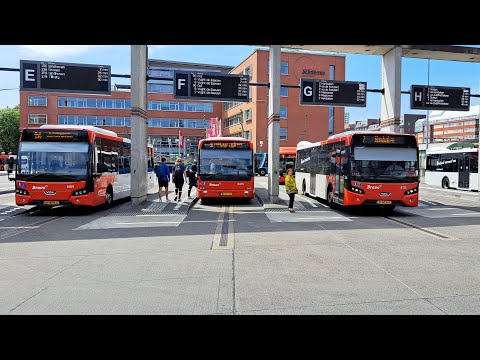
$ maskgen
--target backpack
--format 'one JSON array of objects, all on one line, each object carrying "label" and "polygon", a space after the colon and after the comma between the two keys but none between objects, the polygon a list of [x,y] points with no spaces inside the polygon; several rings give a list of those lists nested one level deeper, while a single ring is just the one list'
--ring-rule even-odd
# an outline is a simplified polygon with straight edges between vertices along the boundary
[{"label": "backpack", "polygon": [[163,163],[158,165],[156,170],[156,174],[158,178],[163,179],[166,175],[167,177],[167,173],[165,169],[165,163],[164,165]]},{"label": "backpack", "polygon": [[173,180],[176,181],[181,181],[183,178],[183,173],[182,169],[180,165],[176,165],[174,171],[173,176]]}]

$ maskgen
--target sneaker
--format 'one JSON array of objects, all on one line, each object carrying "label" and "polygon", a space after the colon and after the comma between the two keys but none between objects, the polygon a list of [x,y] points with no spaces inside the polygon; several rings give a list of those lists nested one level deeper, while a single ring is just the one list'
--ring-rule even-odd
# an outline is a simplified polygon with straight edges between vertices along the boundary
[{"label": "sneaker", "polygon": [[176,198],[175,196],[174,201],[177,201],[177,197]]},{"label": "sneaker", "polygon": [[167,198],[165,202],[168,203],[169,203],[170,200],[168,199]]}]

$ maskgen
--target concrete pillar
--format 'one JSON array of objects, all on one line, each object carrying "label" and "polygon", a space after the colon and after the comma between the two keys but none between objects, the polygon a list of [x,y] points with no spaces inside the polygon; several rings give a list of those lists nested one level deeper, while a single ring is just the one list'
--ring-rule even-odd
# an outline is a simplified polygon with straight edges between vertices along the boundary
[{"label": "concrete pillar", "polygon": [[281,53],[281,49],[280,45],[270,45],[269,62],[269,81],[270,85],[269,92],[268,125],[268,189],[270,201],[273,203],[278,203],[279,187],[279,166],[280,124],[280,83]]},{"label": "concrete pillar", "polygon": [[131,45],[131,201],[133,206],[139,205],[146,200],[147,196],[147,100],[147,45]]},{"label": "concrete pillar", "polygon": [[384,95],[382,96],[381,109],[381,131],[385,131],[400,132],[401,100],[401,72],[402,50],[401,46],[396,46],[382,57],[382,87],[384,90]]}]

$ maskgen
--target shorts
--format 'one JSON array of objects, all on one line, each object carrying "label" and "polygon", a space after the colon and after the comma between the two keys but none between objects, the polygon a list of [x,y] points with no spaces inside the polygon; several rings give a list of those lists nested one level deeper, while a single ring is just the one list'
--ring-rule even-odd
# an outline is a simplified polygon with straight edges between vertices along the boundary
[{"label": "shorts", "polygon": [[168,181],[164,180],[159,180],[159,188],[163,187],[168,188]]}]

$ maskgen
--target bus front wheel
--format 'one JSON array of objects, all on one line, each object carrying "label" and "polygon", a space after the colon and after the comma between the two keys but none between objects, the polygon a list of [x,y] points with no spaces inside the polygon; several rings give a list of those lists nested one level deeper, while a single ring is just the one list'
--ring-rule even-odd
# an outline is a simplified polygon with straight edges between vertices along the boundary
[{"label": "bus front wheel", "polygon": [[113,191],[111,187],[108,187],[106,191],[105,197],[105,201],[104,208],[106,209],[110,208],[113,202]]},{"label": "bus front wheel", "polygon": [[447,188],[448,190],[449,186],[449,179],[446,177],[445,176],[442,180],[442,188]]},{"label": "bus front wheel", "polygon": [[332,187],[329,187],[327,191],[327,201],[330,208],[334,208],[335,203],[334,202],[334,197],[332,189]]},{"label": "bus front wheel", "polygon": [[260,169],[259,172],[260,177],[261,176],[265,176],[266,174],[266,170],[264,169]]}]

